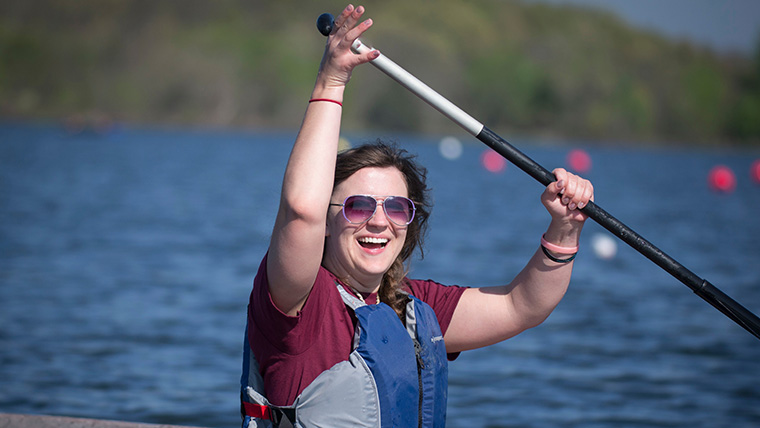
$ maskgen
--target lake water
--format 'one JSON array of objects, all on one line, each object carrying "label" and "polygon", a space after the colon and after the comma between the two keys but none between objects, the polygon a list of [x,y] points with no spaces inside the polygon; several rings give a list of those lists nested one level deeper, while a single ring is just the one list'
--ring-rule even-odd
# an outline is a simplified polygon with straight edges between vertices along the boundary
[{"label": "lake water", "polygon": [[[0,412],[47,414],[214,427],[238,427],[238,394],[245,312],[252,279],[266,249],[278,199],[280,182],[294,133],[117,129],[105,135],[90,133],[70,135],[58,127],[3,123],[0,127]],[[608,233],[590,220],[586,226],[569,293],[543,325],[492,347],[464,353],[450,365],[449,427],[760,427],[760,342],[637,252],[620,243],[613,259],[597,257],[592,242]],[[760,150],[603,148],[584,147],[594,162],[587,175],[595,184],[597,203],[700,276],[707,279],[756,314],[760,313],[760,186],[749,178],[750,164],[760,157]],[[442,157],[435,140],[407,136],[399,141],[427,166],[435,202],[425,260],[414,262],[412,276],[463,285],[492,285],[509,282],[536,248],[549,219],[538,199],[542,187],[512,165],[497,175],[481,167],[482,145],[465,135],[463,153],[456,161]],[[517,140],[513,143],[546,167],[563,166],[568,150]],[[719,162],[735,169],[738,183],[735,192],[720,195],[706,185],[707,171]]]}]

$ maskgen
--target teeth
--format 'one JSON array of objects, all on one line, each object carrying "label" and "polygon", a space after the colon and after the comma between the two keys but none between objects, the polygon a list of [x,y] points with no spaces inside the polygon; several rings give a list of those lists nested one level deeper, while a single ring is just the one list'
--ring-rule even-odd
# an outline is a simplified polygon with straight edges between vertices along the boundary
[{"label": "teeth", "polygon": [[386,244],[388,241],[388,239],[382,238],[367,237],[363,237],[358,240],[363,243],[378,244]]}]

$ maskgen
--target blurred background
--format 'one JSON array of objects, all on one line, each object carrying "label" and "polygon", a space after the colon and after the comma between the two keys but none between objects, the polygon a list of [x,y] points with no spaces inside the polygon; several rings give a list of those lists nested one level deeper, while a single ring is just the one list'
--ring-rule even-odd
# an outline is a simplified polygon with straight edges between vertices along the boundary
[{"label": "blurred background", "polygon": [[[707,1],[529,1],[487,0],[470,2],[448,1],[370,0],[364,4],[377,24],[364,39],[494,130],[559,139],[576,138],[611,141],[757,144],[760,134],[760,77],[759,6],[751,0]],[[73,129],[84,126],[105,127],[118,123],[260,128],[296,128],[325,42],[315,29],[315,18],[324,11],[339,13],[345,2],[202,0],[5,0],[0,5],[0,118],[66,121]],[[346,129],[387,129],[410,132],[450,132],[454,126],[417,99],[406,103],[404,89],[369,67],[357,71],[357,85],[347,93]]]},{"label": "blurred background", "polygon": [[[201,0],[1,0],[0,5],[0,411],[214,427],[239,425],[239,381],[246,308],[252,281],[268,245],[285,164],[314,81],[325,41],[314,25],[319,13],[341,11],[344,2]],[[760,313],[760,221],[760,3],[753,0],[575,0],[381,1],[363,2],[375,24],[364,39],[547,168],[565,167],[592,180],[599,205],[756,314]],[[449,427],[760,427],[760,349],[757,339],[693,294],[679,282],[593,222],[586,223],[569,293],[545,323],[503,343],[464,353],[449,366]],[[471,286],[502,284],[514,277],[535,250],[549,219],[539,200],[542,187],[371,66],[356,69],[345,97],[343,135],[346,145],[381,138],[399,142],[426,166],[435,204],[424,259],[412,261],[410,277]]]}]

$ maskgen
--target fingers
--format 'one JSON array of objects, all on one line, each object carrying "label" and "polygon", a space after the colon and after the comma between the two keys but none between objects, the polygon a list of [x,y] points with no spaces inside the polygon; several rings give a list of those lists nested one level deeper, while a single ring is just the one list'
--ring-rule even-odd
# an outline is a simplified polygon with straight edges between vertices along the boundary
[{"label": "fingers", "polygon": [[358,26],[357,23],[366,10],[362,5],[355,8],[351,5],[348,5],[334,22],[332,33],[339,36],[343,36],[347,39],[355,40],[364,31],[371,26],[371,20],[365,21]]},{"label": "fingers", "polygon": [[[349,4],[334,21],[332,32],[328,40],[328,46],[332,44],[340,51],[344,51],[349,50],[355,41],[368,29],[372,26],[373,22],[370,18],[360,23],[359,22],[366,9],[362,6],[355,7]],[[363,63],[374,59],[380,54],[374,50],[359,56],[359,63]]]},{"label": "fingers", "polygon": [[[333,34],[337,32],[346,25],[347,21],[353,14],[356,10],[353,5],[349,4],[334,21],[332,32]],[[363,8],[360,6],[361,9],[363,14]],[[361,16],[361,14],[358,15]]]},{"label": "fingers", "polygon": [[[348,31],[340,41],[339,46],[346,49],[350,49],[356,40],[367,30],[371,27],[373,23],[372,19],[367,19]],[[380,53],[373,49],[369,52],[359,55],[363,60],[365,56],[367,61],[376,58]]]},{"label": "fingers", "polygon": [[546,189],[555,192],[559,195],[560,202],[570,210],[581,209],[587,205],[589,201],[593,201],[594,190],[591,182],[571,173],[561,168],[558,168],[553,171],[557,180],[548,187],[554,185],[554,189]]}]

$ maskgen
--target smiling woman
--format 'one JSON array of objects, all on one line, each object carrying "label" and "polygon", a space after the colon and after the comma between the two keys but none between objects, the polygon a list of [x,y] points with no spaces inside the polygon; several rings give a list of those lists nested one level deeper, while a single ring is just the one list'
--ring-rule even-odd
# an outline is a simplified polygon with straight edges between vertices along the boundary
[{"label": "smiling woman", "polygon": [[459,352],[496,343],[543,322],[567,290],[580,233],[587,216],[578,210],[594,199],[591,183],[562,169],[553,170],[558,181],[549,184],[540,198],[552,219],[547,230],[525,267],[509,284],[493,287],[469,288],[407,278],[407,262],[416,250],[421,250],[431,207],[425,169],[405,150],[380,141],[338,153],[344,90],[355,67],[378,58],[378,51],[351,52],[351,46],[372,24],[371,20],[360,21],[365,8],[348,6],[330,27],[325,52],[306,113],[286,167],[279,208],[268,251],[260,265],[250,298],[241,394],[244,426],[307,426],[440,427],[445,425],[447,390],[447,360],[456,358]]}]

